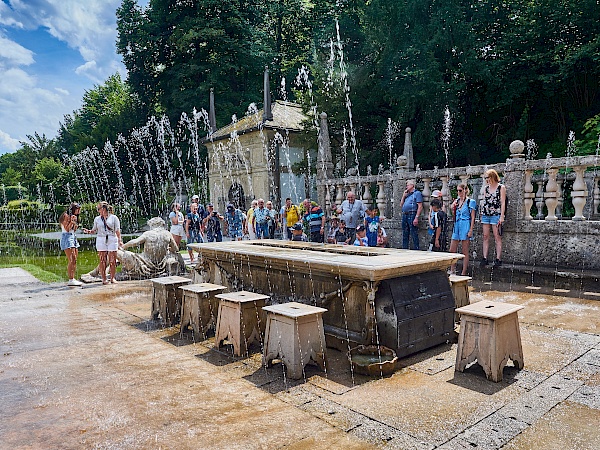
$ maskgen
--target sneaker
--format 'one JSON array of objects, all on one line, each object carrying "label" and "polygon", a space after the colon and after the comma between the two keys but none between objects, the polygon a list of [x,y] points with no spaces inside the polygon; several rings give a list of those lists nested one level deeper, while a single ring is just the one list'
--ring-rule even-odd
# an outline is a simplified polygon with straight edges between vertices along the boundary
[{"label": "sneaker", "polygon": [[82,286],[83,284],[83,283],[77,280],[73,279],[71,279],[67,284],[67,286]]},{"label": "sneaker", "polygon": [[502,263],[502,261],[498,259],[497,258],[494,262],[493,268],[494,267],[501,267]]},{"label": "sneaker", "polygon": [[488,265],[488,261],[487,258],[482,258],[481,262],[480,263],[480,267],[486,267]]}]

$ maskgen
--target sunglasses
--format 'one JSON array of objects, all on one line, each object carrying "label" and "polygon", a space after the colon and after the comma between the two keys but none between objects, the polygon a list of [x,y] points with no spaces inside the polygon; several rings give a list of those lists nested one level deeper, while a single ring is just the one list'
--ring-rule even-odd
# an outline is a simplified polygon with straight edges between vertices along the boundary
[{"label": "sunglasses", "polygon": [[457,192],[463,192],[463,189],[457,189]]}]

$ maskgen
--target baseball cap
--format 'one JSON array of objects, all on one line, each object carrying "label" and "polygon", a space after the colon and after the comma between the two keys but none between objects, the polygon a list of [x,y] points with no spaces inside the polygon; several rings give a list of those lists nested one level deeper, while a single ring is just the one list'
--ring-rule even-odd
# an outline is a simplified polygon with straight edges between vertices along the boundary
[{"label": "baseball cap", "polygon": [[199,199],[199,196],[197,195],[193,195],[192,197],[192,201],[194,199]]},{"label": "baseball cap", "polygon": [[209,203],[205,206],[209,207],[213,207],[213,204],[211,203]]},{"label": "baseball cap", "polygon": [[366,229],[364,225],[359,225],[356,227],[356,231],[358,232],[365,231]]},{"label": "baseball cap", "polygon": [[436,197],[436,198],[441,196],[442,194],[442,192],[441,191],[436,189],[432,192],[431,197]]},{"label": "baseball cap", "polygon": [[235,209],[233,204],[229,203],[227,206],[227,210],[233,210]]},{"label": "baseball cap", "polygon": [[299,231],[303,229],[302,224],[303,223],[298,222],[297,223],[293,225],[292,229],[295,230]]}]

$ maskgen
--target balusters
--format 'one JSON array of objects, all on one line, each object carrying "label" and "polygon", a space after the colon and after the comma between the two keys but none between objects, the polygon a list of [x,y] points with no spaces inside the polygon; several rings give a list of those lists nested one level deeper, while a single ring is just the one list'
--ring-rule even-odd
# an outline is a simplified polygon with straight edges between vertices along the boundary
[{"label": "balusters", "polygon": [[487,185],[487,183],[485,180],[485,173],[484,171],[481,175],[482,181],[481,187],[479,192],[477,205],[483,205],[485,194],[485,189]]},{"label": "balusters", "polygon": [[546,186],[546,190],[543,195],[545,199],[545,203],[548,212],[545,221],[554,221],[558,219],[555,213],[556,208],[558,203],[557,195],[558,195],[557,191],[558,187],[557,180],[558,168],[551,168],[547,169],[548,179]]},{"label": "balusters", "polygon": [[531,215],[531,211],[534,201],[535,196],[534,189],[531,178],[533,171],[531,170],[526,170],[525,173],[524,196],[523,204],[524,212],[523,210],[525,220],[533,220],[533,217]]},{"label": "balusters", "polygon": [[440,180],[442,181],[442,189],[441,189],[443,201],[445,206],[446,206],[446,211],[450,211],[450,201],[451,199],[449,187],[449,176],[440,176]]},{"label": "balusters", "polygon": [[386,209],[387,203],[385,192],[385,182],[383,181],[378,181],[377,183],[378,187],[377,198],[377,207],[381,216],[383,217],[387,217],[387,213]]},{"label": "balusters", "polygon": [[558,218],[562,218],[563,206],[564,202],[563,189],[562,187],[565,180],[565,178],[563,177],[557,177],[557,201],[556,214]]},{"label": "balusters", "polygon": [[373,203],[371,194],[370,189],[370,183],[366,182],[368,183],[363,183],[363,191],[362,200],[366,207],[367,206],[371,206]]},{"label": "balusters", "polygon": [[336,206],[339,207],[343,201],[344,199],[344,194],[343,189],[344,185],[342,184],[337,184],[336,186],[337,190],[336,195],[335,201],[336,199]]},{"label": "balusters", "polygon": [[593,216],[598,216],[600,213],[599,214],[600,200],[600,176],[595,176],[593,179],[593,210],[592,212]]},{"label": "balusters", "polygon": [[329,216],[331,209],[331,203],[330,186],[326,185],[328,186],[325,186],[325,206],[324,210],[326,216]]},{"label": "balusters", "polygon": [[422,195],[423,197],[423,207],[424,215],[429,218],[430,208],[430,200],[431,196],[430,185],[432,178],[428,177],[424,177],[423,179],[422,177],[423,185]]},{"label": "balusters", "polygon": [[543,190],[543,179],[536,181],[536,183],[538,187],[537,191],[535,195],[535,200],[537,211],[538,211],[536,217],[537,220],[543,220],[544,218],[543,207],[545,203],[544,201]]},{"label": "balusters", "polygon": [[576,175],[571,194],[572,200],[573,205],[575,210],[575,214],[572,220],[577,221],[581,221],[586,219],[583,215],[583,210],[585,206],[587,199],[588,192],[587,187],[584,180],[584,173],[586,169],[586,166],[574,166],[573,169]]}]

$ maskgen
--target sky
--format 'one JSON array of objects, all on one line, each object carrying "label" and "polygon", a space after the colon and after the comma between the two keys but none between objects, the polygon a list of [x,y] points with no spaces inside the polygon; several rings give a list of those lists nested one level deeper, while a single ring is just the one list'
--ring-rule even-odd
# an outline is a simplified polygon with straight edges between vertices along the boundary
[{"label": "sky", "polygon": [[[122,0],[0,0],[0,154],[14,151],[20,147],[19,141],[27,141],[27,135],[32,135],[36,132],[49,138],[54,138],[65,115],[79,109],[84,92],[102,84],[110,75],[119,72],[125,80],[126,70],[116,50],[116,11]],[[137,0],[141,6],[146,6],[149,0]]]}]

